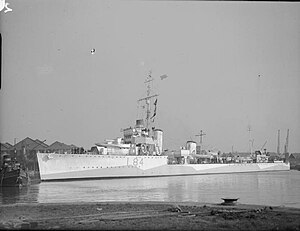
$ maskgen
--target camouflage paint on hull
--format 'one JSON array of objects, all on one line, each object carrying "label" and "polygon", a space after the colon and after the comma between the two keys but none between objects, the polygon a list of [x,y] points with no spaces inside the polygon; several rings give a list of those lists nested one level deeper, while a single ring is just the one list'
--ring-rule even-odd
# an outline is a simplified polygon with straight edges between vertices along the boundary
[{"label": "camouflage paint on hull", "polygon": [[65,180],[86,179],[109,178],[134,177],[144,177],[167,176],[190,175],[212,174],[235,173],[257,172],[276,171],[286,171],[291,169],[289,163],[241,163],[219,164],[168,164],[168,160],[167,156],[127,156],[105,155],[74,154],[37,153],[40,172],[41,180],[45,181],[50,180]]}]

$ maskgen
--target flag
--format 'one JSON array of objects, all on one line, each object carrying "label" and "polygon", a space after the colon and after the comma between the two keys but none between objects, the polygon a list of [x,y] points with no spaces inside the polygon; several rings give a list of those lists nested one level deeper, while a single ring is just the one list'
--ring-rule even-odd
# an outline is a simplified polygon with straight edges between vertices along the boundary
[{"label": "flag", "polygon": [[152,119],[152,122],[154,122],[154,118],[156,115],[157,102],[157,98],[154,103],[155,107],[153,115],[150,119]]},{"label": "flag", "polygon": [[168,77],[165,73],[164,75],[162,75],[160,76],[161,80],[162,80]]}]

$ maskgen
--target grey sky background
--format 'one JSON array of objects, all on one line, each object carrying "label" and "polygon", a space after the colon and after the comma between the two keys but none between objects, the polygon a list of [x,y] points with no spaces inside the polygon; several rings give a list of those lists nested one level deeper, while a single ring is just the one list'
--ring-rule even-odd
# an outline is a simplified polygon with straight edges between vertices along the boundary
[{"label": "grey sky background", "polygon": [[[13,143],[15,138],[19,141],[28,136],[36,139],[45,140],[48,145],[57,140],[66,143],[90,148],[94,143],[122,135],[119,130],[134,125],[137,113],[137,99],[144,96],[145,90],[144,81],[150,69],[155,79],[154,87],[159,94],[156,123],[156,127],[164,130],[164,148],[177,149],[191,139],[199,141],[195,136],[202,129],[207,134],[204,138],[204,145],[226,152],[231,151],[233,145],[235,151],[249,151],[249,134],[247,130],[250,124],[252,130],[251,135],[254,140],[254,149],[260,149],[266,140],[267,151],[276,151],[277,143],[277,130],[281,129],[281,152],[285,141],[287,129],[290,128],[289,152],[300,152],[300,3],[269,2],[135,1],[91,1],[67,0],[24,1],[6,0],[13,11],[8,13],[0,12],[3,51],[2,88],[0,92],[0,141]],[[167,74],[168,78],[160,80],[161,74]],[[97,50],[95,54],[90,53],[93,48]]]}]

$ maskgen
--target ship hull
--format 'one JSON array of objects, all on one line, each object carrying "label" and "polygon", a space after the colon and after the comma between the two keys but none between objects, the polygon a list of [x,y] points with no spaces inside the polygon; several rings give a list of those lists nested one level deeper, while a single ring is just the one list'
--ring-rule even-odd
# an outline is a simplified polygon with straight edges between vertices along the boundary
[{"label": "ship hull", "polygon": [[125,156],[103,155],[75,154],[70,154],[38,153],[37,155],[41,179],[42,181],[59,180],[93,179],[106,178],[152,177],[165,176],[193,175],[210,174],[238,173],[255,172],[280,171],[287,171],[291,169],[289,163],[241,163],[219,164],[168,164],[167,156]]}]

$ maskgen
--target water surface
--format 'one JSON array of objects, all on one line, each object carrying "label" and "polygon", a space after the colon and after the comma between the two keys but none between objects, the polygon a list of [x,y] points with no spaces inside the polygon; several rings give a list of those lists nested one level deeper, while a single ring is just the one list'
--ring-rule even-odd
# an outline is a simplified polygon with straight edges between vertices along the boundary
[{"label": "water surface", "polygon": [[61,182],[44,182],[19,189],[17,188],[2,188],[0,195],[0,204],[33,203],[54,203],[77,202],[95,202],[118,201],[144,202],[151,201],[176,202],[187,202],[218,203],[222,202],[221,197],[239,198],[239,202],[245,204],[250,204],[293,207],[300,208],[300,171],[291,170],[283,172],[246,173],[238,174],[222,174],[208,175],[186,176],[160,177],[98,180],[67,181]]}]

